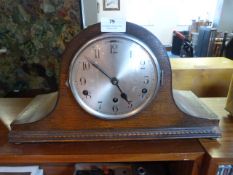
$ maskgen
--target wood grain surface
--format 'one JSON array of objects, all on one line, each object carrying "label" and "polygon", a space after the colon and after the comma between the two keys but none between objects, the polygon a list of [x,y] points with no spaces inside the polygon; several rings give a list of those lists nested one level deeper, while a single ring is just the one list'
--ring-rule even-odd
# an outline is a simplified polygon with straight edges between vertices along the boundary
[{"label": "wood grain surface", "polygon": [[170,59],[172,68],[172,72],[173,88],[181,90],[190,90],[194,93],[199,97],[226,97],[230,85],[231,77],[233,74],[233,61],[229,59],[222,57],[204,57],[202,58],[182,58]]}]

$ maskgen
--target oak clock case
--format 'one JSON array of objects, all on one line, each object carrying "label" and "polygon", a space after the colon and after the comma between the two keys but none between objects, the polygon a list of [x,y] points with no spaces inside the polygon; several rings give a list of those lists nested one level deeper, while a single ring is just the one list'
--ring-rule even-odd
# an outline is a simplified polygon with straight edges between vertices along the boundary
[{"label": "oak clock case", "polygon": [[173,99],[172,88],[171,69],[168,57],[166,51],[158,39],[152,34],[144,28],[132,23],[126,23],[126,33],[102,33],[100,30],[100,24],[96,24],[85,29],[71,41],[63,55],[60,74],[59,95],[56,105],[53,111],[40,120],[30,123],[31,120],[23,123],[17,120],[11,124],[11,130],[9,134],[9,141],[18,143],[29,142],[56,142],[126,140],[170,139],[185,138],[215,138],[220,136],[217,119],[194,116],[181,111],[177,106]]}]

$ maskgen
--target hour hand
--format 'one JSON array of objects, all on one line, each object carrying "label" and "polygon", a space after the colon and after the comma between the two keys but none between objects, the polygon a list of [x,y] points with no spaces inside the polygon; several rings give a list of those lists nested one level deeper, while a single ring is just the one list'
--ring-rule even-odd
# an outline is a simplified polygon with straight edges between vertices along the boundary
[{"label": "hour hand", "polygon": [[123,98],[126,102],[127,100],[128,105],[129,104],[133,101],[129,101],[127,95],[128,94],[122,93],[121,94],[121,98]]},{"label": "hour hand", "polygon": [[122,98],[129,104],[132,102],[130,101],[129,101],[126,93],[124,93],[118,84],[118,82],[116,85],[119,90],[121,94],[121,98]]}]

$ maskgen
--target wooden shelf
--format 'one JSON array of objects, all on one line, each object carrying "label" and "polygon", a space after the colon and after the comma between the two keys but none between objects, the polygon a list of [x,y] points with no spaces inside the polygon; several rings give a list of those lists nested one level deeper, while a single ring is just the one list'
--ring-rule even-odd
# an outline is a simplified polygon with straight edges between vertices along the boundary
[{"label": "wooden shelf", "polygon": [[[68,162],[66,163],[75,162],[111,162],[144,161],[187,160],[194,160],[202,156],[204,152],[197,139],[179,140],[165,140],[143,141],[123,141],[91,142],[69,143],[40,143],[14,144],[8,142],[8,128],[0,121],[0,163],[27,163],[31,162],[38,163],[49,163]],[[18,99],[11,99],[13,104],[18,104],[18,107],[12,107],[11,114],[16,114],[12,111],[19,111],[19,108],[22,108],[23,104],[27,104],[28,99],[22,99],[22,104],[18,103]],[[3,103],[6,99],[3,99],[1,105],[4,106]],[[9,111],[4,113],[9,115]],[[9,102],[6,103],[9,105]]]},{"label": "wooden shelf", "polygon": [[228,112],[224,110],[224,109],[226,102],[226,98],[202,98],[202,101],[219,116],[220,120],[220,126],[222,133],[222,137],[217,139],[218,140],[204,139],[200,139],[200,143],[202,144],[204,148],[207,153],[206,160],[206,166],[204,170],[205,174],[205,175],[209,175],[216,174],[218,166],[221,165],[233,165],[233,116],[230,116]]}]

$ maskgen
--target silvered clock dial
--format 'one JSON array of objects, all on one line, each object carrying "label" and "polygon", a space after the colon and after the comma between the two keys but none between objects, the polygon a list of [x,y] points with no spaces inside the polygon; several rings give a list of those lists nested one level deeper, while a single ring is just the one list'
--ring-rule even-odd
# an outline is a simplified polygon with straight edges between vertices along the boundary
[{"label": "silvered clock dial", "polygon": [[153,99],[156,95],[159,88],[160,76],[160,68],[157,59],[148,46],[136,38],[130,35],[122,33],[106,33],[94,38],[81,47],[74,56],[70,65],[69,76],[69,84],[72,92],[76,100],[84,110],[97,117],[105,119],[119,119],[131,116],[143,110]]}]

